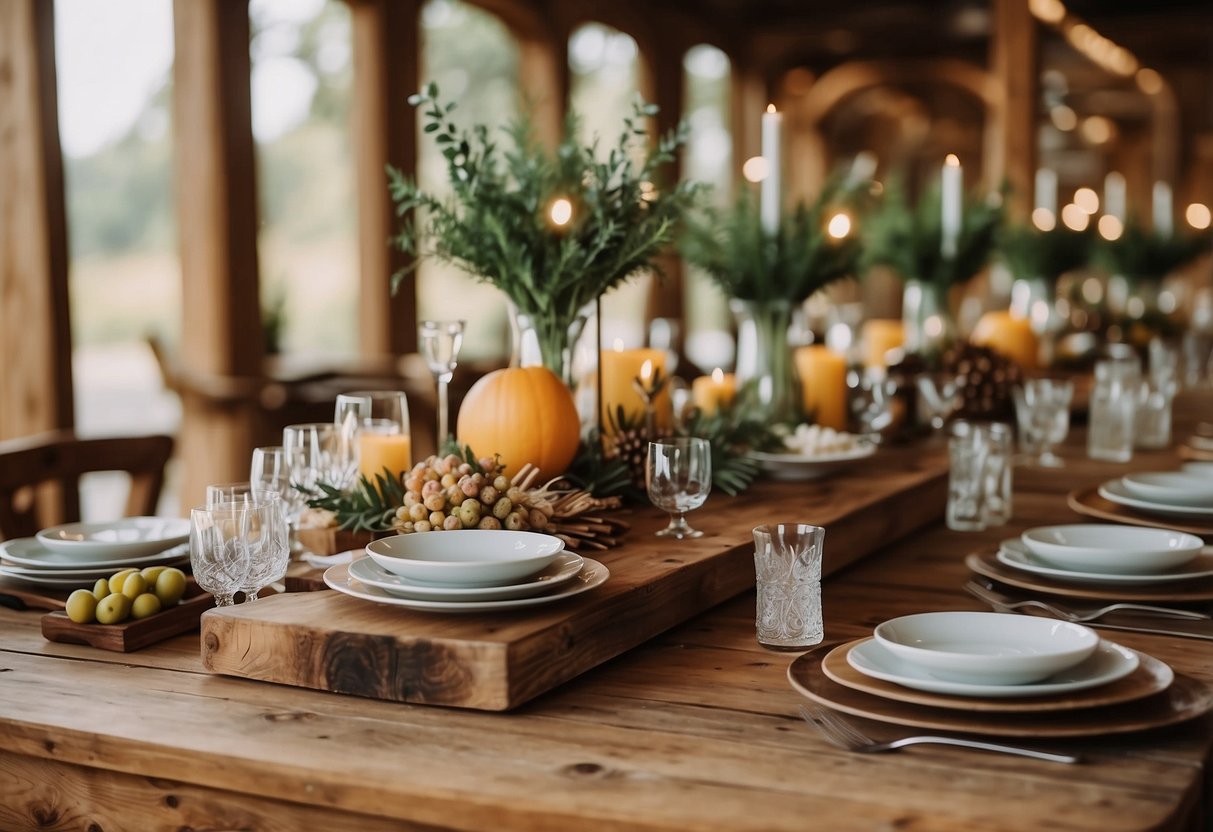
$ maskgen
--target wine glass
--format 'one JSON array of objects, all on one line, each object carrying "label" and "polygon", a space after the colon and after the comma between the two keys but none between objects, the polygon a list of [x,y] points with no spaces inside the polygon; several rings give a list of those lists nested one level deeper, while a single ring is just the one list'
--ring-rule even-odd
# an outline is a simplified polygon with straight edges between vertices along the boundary
[{"label": "wine glass", "polygon": [[711,489],[711,444],[703,438],[686,437],[661,439],[649,443],[646,468],[646,483],[649,497],[654,505],[671,514],[670,525],[656,533],[658,537],[671,537],[678,539],[702,537],[703,532],[689,527],[684,514],[703,505]]},{"label": "wine glass", "polygon": [[293,526],[306,507],[308,499],[318,491],[318,484],[323,482],[342,489],[348,486],[354,470],[345,454],[348,450],[340,441],[338,426],[333,423],[305,423],[287,426],[283,432],[283,448],[290,486],[286,512]]},{"label": "wine glass", "polygon": [[253,505],[243,502],[230,503],[218,503],[212,506],[191,509],[190,558],[194,579],[200,587],[214,595],[218,607],[234,605],[234,595],[247,580],[251,561],[249,542],[261,533],[257,527],[258,512]]},{"label": "wine glass", "polygon": [[257,487],[257,483],[233,483],[207,486],[207,508],[241,505],[256,509],[259,519],[255,527],[256,534],[248,538],[249,566],[245,579],[238,588],[244,593],[245,601],[257,600],[259,590],[284,577],[289,561],[289,536],[283,500],[277,492]]},{"label": "wine glass", "polygon": [[250,471],[249,481],[260,488],[278,493],[285,500],[290,483],[289,473],[287,469],[285,453],[282,446],[266,446],[253,449]]},{"label": "wine glass", "polygon": [[403,391],[359,391],[338,395],[336,402],[335,422],[338,426],[341,444],[349,448],[357,462],[357,473],[372,483],[387,470],[394,478],[412,467],[410,425],[407,397]]},{"label": "wine glass", "polygon": [[428,368],[435,378],[437,389],[437,447],[441,448],[450,435],[449,422],[448,386],[453,377],[462,343],[466,321],[461,320],[424,320],[419,325],[420,347]]},{"label": "wine glass", "polygon": [[916,376],[916,385],[919,395],[918,400],[933,431],[937,433],[942,430],[948,418],[954,414],[963,403],[964,376],[953,373],[924,373]]},{"label": "wine glass", "polygon": [[1069,425],[1069,410],[1073,392],[1073,383],[1069,380],[1036,378],[1026,380],[1014,393],[1022,443],[1027,451],[1038,446],[1039,450],[1034,464],[1044,467],[1063,467],[1064,463],[1052,450],[1055,445],[1063,441],[1068,433]]}]

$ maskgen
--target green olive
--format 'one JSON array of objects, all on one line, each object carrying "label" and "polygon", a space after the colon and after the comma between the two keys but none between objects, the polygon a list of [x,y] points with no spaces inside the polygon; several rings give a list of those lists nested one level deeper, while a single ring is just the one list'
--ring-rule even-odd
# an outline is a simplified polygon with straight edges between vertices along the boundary
[{"label": "green olive", "polygon": [[131,600],[119,592],[108,596],[96,605],[96,617],[98,622],[104,624],[116,624],[127,618],[130,612]]},{"label": "green olive", "polygon": [[102,578],[96,581],[93,588],[92,593],[95,597],[95,601],[99,601],[110,594],[111,594],[108,579]]},{"label": "green olive", "polygon": [[120,590],[123,595],[132,600],[147,591],[148,586],[148,582],[140,573],[136,572],[125,577]]},{"label": "green olive", "polygon": [[127,568],[116,573],[109,578],[109,588],[111,593],[120,593],[127,576],[137,573],[140,570],[133,568]]},{"label": "green olive", "polygon": [[158,597],[154,594],[150,592],[146,592],[136,597],[132,603],[131,608],[131,616],[135,619],[144,619],[161,611],[161,603]]},{"label": "green olive", "polygon": [[146,580],[149,587],[154,585],[160,573],[164,571],[167,567],[163,566],[150,566],[142,569],[140,573],[145,580]]},{"label": "green olive", "polygon": [[184,573],[180,570],[175,568],[166,568],[158,577],[155,584],[154,592],[161,602],[162,607],[169,607],[175,605],[184,594],[186,587],[186,581]]},{"label": "green olive", "polygon": [[66,602],[65,610],[71,621],[80,624],[88,624],[96,620],[96,613],[98,605],[98,601],[91,591],[84,589],[78,589],[71,593]]}]

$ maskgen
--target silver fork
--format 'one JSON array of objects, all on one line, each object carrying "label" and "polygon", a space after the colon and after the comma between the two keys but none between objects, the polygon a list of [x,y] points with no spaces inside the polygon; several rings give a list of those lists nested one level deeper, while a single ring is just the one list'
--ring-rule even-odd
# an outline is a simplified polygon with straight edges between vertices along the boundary
[{"label": "silver fork", "polygon": [[876,753],[892,751],[911,745],[922,744],[948,745],[1026,757],[1045,761],[1076,765],[1082,761],[1080,756],[1045,752],[1026,748],[944,736],[923,735],[906,737],[888,742],[878,742],[866,736],[853,725],[828,709],[816,707],[800,706],[800,712],[805,721],[816,728],[828,742],[846,750],[862,753]]},{"label": "silver fork", "polygon": [[964,587],[966,591],[998,610],[1010,612],[1027,607],[1032,607],[1044,610],[1061,619],[1075,623],[1080,623],[1094,621],[1113,611],[1133,611],[1189,620],[1203,620],[1211,618],[1208,614],[1195,611],[1123,602],[1114,603],[1094,609],[1080,611],[1063,607],[1036,599],[1027,599],[1019,601],[1011,601],[996,595],[980,584],[970,581]]}]

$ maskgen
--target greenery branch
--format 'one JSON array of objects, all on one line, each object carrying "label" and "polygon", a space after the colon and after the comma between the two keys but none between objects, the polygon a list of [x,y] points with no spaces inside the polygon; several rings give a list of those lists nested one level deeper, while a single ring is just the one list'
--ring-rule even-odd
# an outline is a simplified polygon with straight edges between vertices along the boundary
[{"label": "greenery branch", "polygon": [[994,249],[997,234],[1003,218],[1002,199],[994,197],[984,200],[966,199],[955,257],[945,258],[942,254],[941,196],[938,184],[928,188],[916,205],[911,205],[905,187],[895,180],[885,187],[883,196],[865,220],[865,244],[861,264],[865,271],[876,265],[890,267],[906,280],[917,280],[945,289],[968,281],[987,264]]},{"label": "greenery branch", "polygon": [[1022,225],[1006,226],[998,235],[997,245],[999,254],[1014,278],[1026,280],[1043,279],[1051,286],[1055,286],[1058,278],[1064,274],[1087,264],[1091,256],[1093,236],[1089,229],[1078,233],[1060,225],[1049,231],[1041,231],[1032,225]]},{"label": "greenery branch", "polygon": [[1096,251],[1096,261],[1111,274],[1119,275],[1134,283],[1145,281],[1158,282],[1177,269],[1189,263],[1209,246],[1209,238],[1205,235],[1163,235],[1147,230],[1139,223],[1129,220],[1120,237],[1112,241],[1102,240]]},{"label": "greenery branch", "polygon": [[854,233],[838,240],[828,233],[827,226],[832,216],[849,203],[851,194],[841,184],[835,182],[828,185],[812,204],[801,203],[785,216],[775,234],[769,236],[762,226],[760,213],[750,192],[744,191],[729,209],[708,208],[695,220],[689,221],[680,248],[686,261],[704,270],[728,297],[757,302],[787,301],[797,305],[826,285],[856,273],[861,244]]}]

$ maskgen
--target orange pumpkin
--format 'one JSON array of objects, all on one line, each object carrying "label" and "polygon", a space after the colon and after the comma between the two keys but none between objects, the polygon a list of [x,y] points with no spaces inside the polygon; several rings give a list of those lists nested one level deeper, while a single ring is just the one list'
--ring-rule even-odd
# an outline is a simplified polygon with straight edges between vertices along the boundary
[{"label": "orange pumpkin", "polygon": [[970,339],[973,344],[988,347],[1014,361],[1023,369],[1035,369],[1038,365],[1038,355],[1039,345],[1037,337],[1032,330],[1030,321],[1012,316],[1008,311],[991,311],[982,316],[973,330]]},{"label": "orange pumpkin", "polygon": [[509,470],[515,472],[528,462],[538,466],[543,478],[557,477],[566,470],[576,456],[580,435],[580,422],[572,394],[556,375],[543,366],[495,370],[478,380],[464,398],[457,420],[457,438],[460,443],[469,446],[478,459],[498,453]]}]

